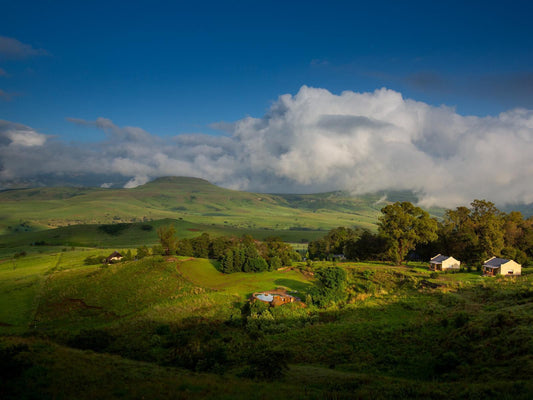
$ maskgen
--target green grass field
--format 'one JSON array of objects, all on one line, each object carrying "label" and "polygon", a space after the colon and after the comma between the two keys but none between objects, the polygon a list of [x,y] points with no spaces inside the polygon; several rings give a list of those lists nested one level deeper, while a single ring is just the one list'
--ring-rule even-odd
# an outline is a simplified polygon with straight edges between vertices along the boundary
[{"label": "green grass field", "polygon": [[[133,189],[71,188],[40,188],[0,191],[0,234],[10,234],[76,225],[107,224],[123,222],[143,222],[164,219],[182,220],[192,224],[213,226],[220,230],[229,229],[250,231],[267,229],[280,232],[328,230],[337,226],[358,227],[375,230],[377,218],[384,203],[378,202],[384,193],[354,197],[346,193],[337,192],[307,195],[280,195],[251,193],[230,190],[218,187],[200,179],[179,177],[161,178]],[[409,193],[388,193],[388,201],[405,200],[416,201],[416,197]],[[443,210],[430,210],[439,216]]]},{"label": "green grass field", "polygon": [[[83,264],[88,255],[102,254],[102,249],[69,248],[62,252],[46,247],[17,259],[7,258],[0,263],[0,351],[15,375],[2,387],[7,398],[30,398],[38,393],[40,398],[291,398],[339,399],[348,398],[500,398],[529,399],[533,391],[530,374],[533,369],[533,273],[516,278],[483,278],[476,272],[432,275],[422,263],[399,267],[377,263],[338,263],[347,273],[346,298],[328,307],[288,305],[265,311],[248,310],[248,297],[253,292],[283,287],[306,299],[315,284],[312,275],[316,268],[334,266],[329,262],[299,263],[292,268],[273,272],[221,274],[212,260],[177,257],[154,257],[104,266]],[[271,381],[242,377],[256,354],[283,354],[290,367],[285,376]]]}]

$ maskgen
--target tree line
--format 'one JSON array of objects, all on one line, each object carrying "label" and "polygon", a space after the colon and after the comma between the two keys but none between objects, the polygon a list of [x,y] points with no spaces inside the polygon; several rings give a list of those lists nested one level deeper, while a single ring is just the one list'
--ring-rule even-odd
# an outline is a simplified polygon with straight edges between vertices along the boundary
[{"label": "tree line", "polygon": [[446,210],[441,220],[432,217],[425,211],[409,202],[398,202],[384,207],[378,223],[378,233],[373,233],[368,231],[341,227],[331,230],[325,237],[309,243],[308,252],[309,258],[315,260],[333,259],[341,255],[351,260],[389,260],[398,264],[408,259],[417,259],[426,260],[438,253],[452,256],[469,265],[478,265],[492,256],[497,256],[512,259],[523,265],[533,264],[533,217],[524,218],[520,212],[502,213],[492,202],[484,200],[474,200],[469,207],[462,207]]},{"label": "tree line", "polygon": [[177,239],[174,226],[159,227],[157,232],[161,244],[152,250],[154,254],[188,256],[193,257],[214,259],[218,261],[220,270],[225,273],[242,272],[253,272],[270,271],[283,266],[291,266],[292,262],[301,260],[301,255],[279,237],[270,237],[261,242],[256,240],[251,235],[244,235],[240,238],[225,236],[212,237],[206,232],[197,237],[189,239]]}]

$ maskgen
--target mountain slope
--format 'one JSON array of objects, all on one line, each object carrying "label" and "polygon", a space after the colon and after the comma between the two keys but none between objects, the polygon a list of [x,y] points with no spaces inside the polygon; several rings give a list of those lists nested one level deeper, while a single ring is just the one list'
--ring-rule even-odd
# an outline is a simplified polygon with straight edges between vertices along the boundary
[{"label": "mountain slope", "polygon": [[260,194],[224,189],[198,178],[176,177],[167,177],[158,179],[133,189],[75,188],[40,188],[0,191],[0,232],[5,233],[52,228],[76,224],[95,224],[142,221],[167,218],[181,219],[196,223],[229,226],[237,228],[301,229],[327,229],[341,225],[374,229],[379,211],[384,204],[377,202],[379,195],[355,198],[341,192],[312,195],[288,195]]}]

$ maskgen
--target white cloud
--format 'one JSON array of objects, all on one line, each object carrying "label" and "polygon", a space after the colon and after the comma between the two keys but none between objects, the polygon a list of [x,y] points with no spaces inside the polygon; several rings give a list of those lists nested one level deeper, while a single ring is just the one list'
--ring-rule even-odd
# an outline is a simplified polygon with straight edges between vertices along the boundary
[{"label": "white cloud", "polygon": [[0,144],[8,142],[11,147],[20,146],[24,147],[43,146],[47,140],[47,136],[39,133],[32,129],[21,124],[12,123],[8,121],[0,120]]},{"label": "white cloud", "polygon": [[[483,118],[458,115],[453,108],[432,106],[404,98],[397,92],[383,88],[370,93],[344,92],[337,96],[324,89],[304,87],[295,95],[282,95],[262,118],[247,117],[232,123],[212,124],[225,130],[225,135],[186,134],[165,139],[134,127],[118,127],[109,119],[99,118],[95,121],[68,119],[74,123],[93,126],[108,133],[108,138],[89,149],[54,141],[45,141],[45,136],[35,132],[34,141],[40,147],[30,155],[20,152],[10,158],[4,149],[14,146],[16,141],[0,127],[0,154],[3,166],[1,177],[25,177],[31,173],[24,165],[30,162],[44,173],[65,173],[75,171],[97,174],[115,174],[129,179],[127,187],[138,185],[158,176],[171,175],[197,176],[226,187],[237,189],[272,192],[313,192],[343,189],[355,194],[391,189],[417,191],[425,205],[435,204],[450,207],[460,204],[468,204],[473,198],[485,198],[501,204],[509,202],[533,203],[533,167],[530,162],[533,151],[533,111],[521,109],[508,111],[497,116]],[[29,145],[32,141],[31,128],[19,125],[19,131],[24,131]],[[2,144],[2,134],[6,143]]]}]

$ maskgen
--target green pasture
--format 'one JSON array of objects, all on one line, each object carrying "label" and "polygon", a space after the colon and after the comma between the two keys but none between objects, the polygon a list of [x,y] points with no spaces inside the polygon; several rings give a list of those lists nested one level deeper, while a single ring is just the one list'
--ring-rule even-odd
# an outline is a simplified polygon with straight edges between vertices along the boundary
[{"label": "green pasture", "polygon": [[[504,394],[513,399],[528,399],[533,391],[529,374],[533,366],[533,274],[510,278],[485,278],[474,272],[432,274],[423,264],[400,266],[369,262],[325,262],[299,263],[294,268],[270,272],[223,274],[217,271],[215,261],[182,257],[153,257],[105,266],[84,264],[85,257],[104,253],[102,249],[69,248],[62,251],[29,253],[24,257],[3,259],[0,265],[0,347],[25,344],[16,360],[26,360],[26,371],[12,380],[21,399],[35,393],[52,398],[249,398],[262,397],[291,398],[499,398]],[[254,292],[282,287],[303,294],[311,291],[314,281],[310,277],[315,268],[335,266],[343,267],[347,271],[346,298],[327,307],[288,305],[253,314],[246,314],[248,296]],[[279,352],[287,357],[290,367],[285,377],[270,382],[240,377],[252,352],[260,350]],[[84,332],[90,340],[107,339],[103,349],[78,350],[73,347],[86,345],[79,337]],[[487,382],[486,373],[494,377]]]},{"label": "green pasture", "polygon": [[240,272],[231,274],[223,274],[216,269],[213,262],[203,259],[193,259],[187,260],[186,258],[182,261],[178,262],[178,271],[188,280],[199,286],[230,293],[234,293],[240,296],[248,297],[254,292],[259,291],[272,290],[281,287],[293,292],[300,292],[305,290],[310,284],[307,278],[300,272],[296,270],[275,271],[271,272],[249,273]]},{"label": "green pasture", "polygon": [[339,192],[310,195],[278,195],[241,192],[221,188],[199,179],[187,178],[162,178],[133,189],[69,188],[40,188],[2,191],[0,195],[0,233],[8,234],[76,225],[143,222],[168,218],[189,221],[194,224],[219,226],[240,230],[269,229],[277,231],[310,231],[327,230],[340,225],[353,227],[357,226],[374,230],[381,205],[376,203],[377,195],[369,195],[358,198]]},{"label": "green pasture", "polygon": [[178,238],[192,238],[200,235],[204,232],[214,236],[231,236],[240,237],[246,234],[260,240],[273,236],[280,237],[283,241],[298,243],[314,240],[325,235],[327,231],[319,230],[287,230],[238,228],[224,225],[198,224],[183,220],[165,219],[143,223],[131,223],[125,224],[125,229],[121,230],[115,234],[109,234],[103,231],[100,224],[76,225],[44,230],[8,234],[0,236],[0,257],[4,254],[13,254],[20,249],[30,252],[45,251],[47,246],[84,247],[99,247],[103,248],[122,247],[137,247],[143,245],[151,246],[158,243],[157,228],[164,225],[173,225],[176,229]]}]

